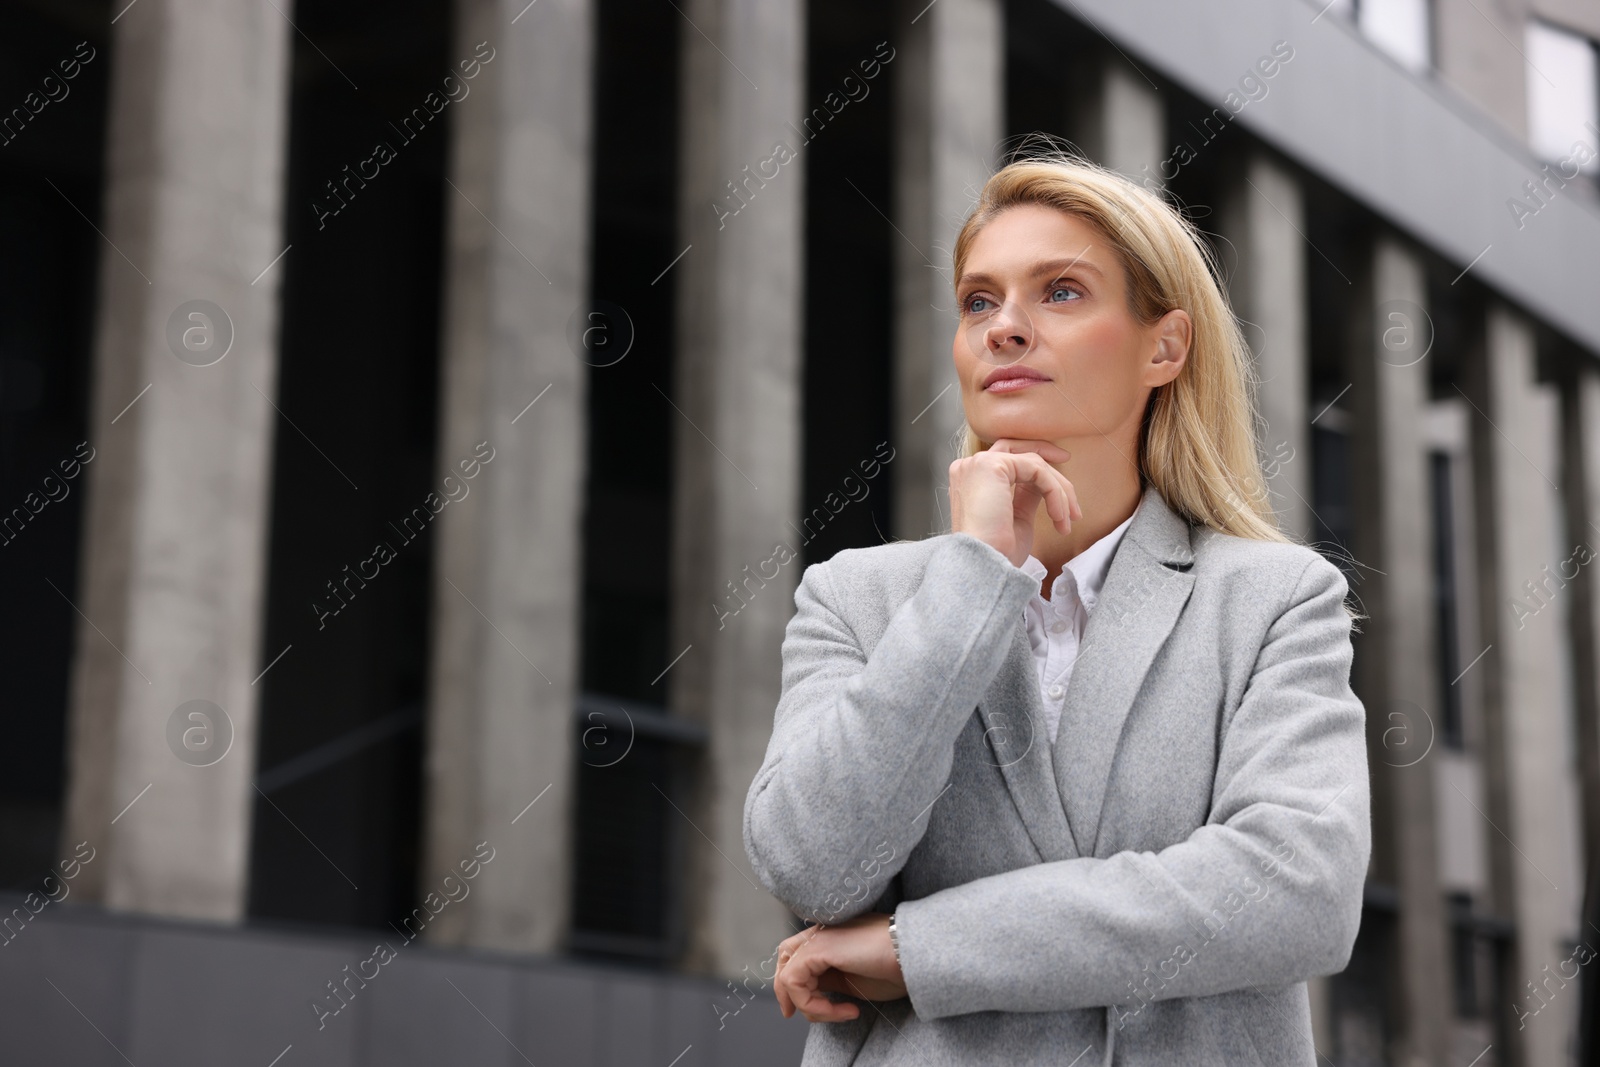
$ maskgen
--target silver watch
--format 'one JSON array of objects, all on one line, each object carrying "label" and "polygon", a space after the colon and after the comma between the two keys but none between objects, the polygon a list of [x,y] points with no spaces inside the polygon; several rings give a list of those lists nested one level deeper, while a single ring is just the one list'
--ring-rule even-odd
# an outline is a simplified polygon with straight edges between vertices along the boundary
[{"label": "silver watch", "polygon": [[897,965],[901,964],[899,941],[898,943],[897,918],[895,914],[891,912],[891,918],[888,927],[888,932],[894,954],[896,959]]}]

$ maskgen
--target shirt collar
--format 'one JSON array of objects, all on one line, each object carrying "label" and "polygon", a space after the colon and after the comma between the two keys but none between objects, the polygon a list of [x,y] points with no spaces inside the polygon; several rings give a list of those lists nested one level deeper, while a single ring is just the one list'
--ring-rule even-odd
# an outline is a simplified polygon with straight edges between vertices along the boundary
[{"label": "shirt collar", "polygon": [[[1106,578],[1110,564],[1120,541],[1142,506],[1142,498],[1133,513],[1118,526],[1067,562],[1052,588],[1053,595],[1062,590],[1070,572],[1079,600],[1087,610],[1093,607]],[[1038,583],[1042,583],[1047,573],[1045,565],[1030,553],[1020,568]]]}]

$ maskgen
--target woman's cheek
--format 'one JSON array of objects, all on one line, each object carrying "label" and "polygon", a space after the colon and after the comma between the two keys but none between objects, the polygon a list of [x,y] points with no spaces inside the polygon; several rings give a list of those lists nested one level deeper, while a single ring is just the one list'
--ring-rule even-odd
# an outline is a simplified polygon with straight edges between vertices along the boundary
[{"label": "woman's cheek", "polygon": [[1091,332],[1067,349],[1075,355],[1067,374],[1068,392],[1075,406],[1097,431],[1106,432],[1132,418],[1138,418],[1142,413],[1141,395],[1144,388],[1140,379],[1141,364],[1138,351],[1129,345],[1127,337],[1121,329],[1108,327]]}]

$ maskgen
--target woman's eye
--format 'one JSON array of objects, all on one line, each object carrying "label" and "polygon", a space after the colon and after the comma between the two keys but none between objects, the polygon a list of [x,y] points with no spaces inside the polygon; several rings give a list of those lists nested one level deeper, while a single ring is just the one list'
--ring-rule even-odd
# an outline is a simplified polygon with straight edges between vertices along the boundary
[{"label": "woman's eye", "polygon": [[1058,302],[1066,302],[1076,299],[1081,299],[1081,295],[1074,290],[1063,286],[1055,286],[1050,293],[1050,300]]},{"label": "woman's eye", "polygon": [[966,305],[967,312],[971,314],[982,314],[986,307],[980,305],[988,305],[990,302],[985,298],[978,296],[969,298]]}]

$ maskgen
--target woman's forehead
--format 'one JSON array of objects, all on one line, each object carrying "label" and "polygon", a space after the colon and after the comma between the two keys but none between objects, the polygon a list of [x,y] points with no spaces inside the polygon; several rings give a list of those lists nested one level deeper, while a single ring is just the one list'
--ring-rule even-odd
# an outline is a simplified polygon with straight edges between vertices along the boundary
[{"label": "woman's forehead", "polygon": [[1032,274],[1072,269],[1107,280],[1114,274],[1115,255],[1101,231],[1092,222],[1058,209],[1030,204],[1006,208],[977,232],[963,263],[959,284],[993,281],[995,272]]}]

